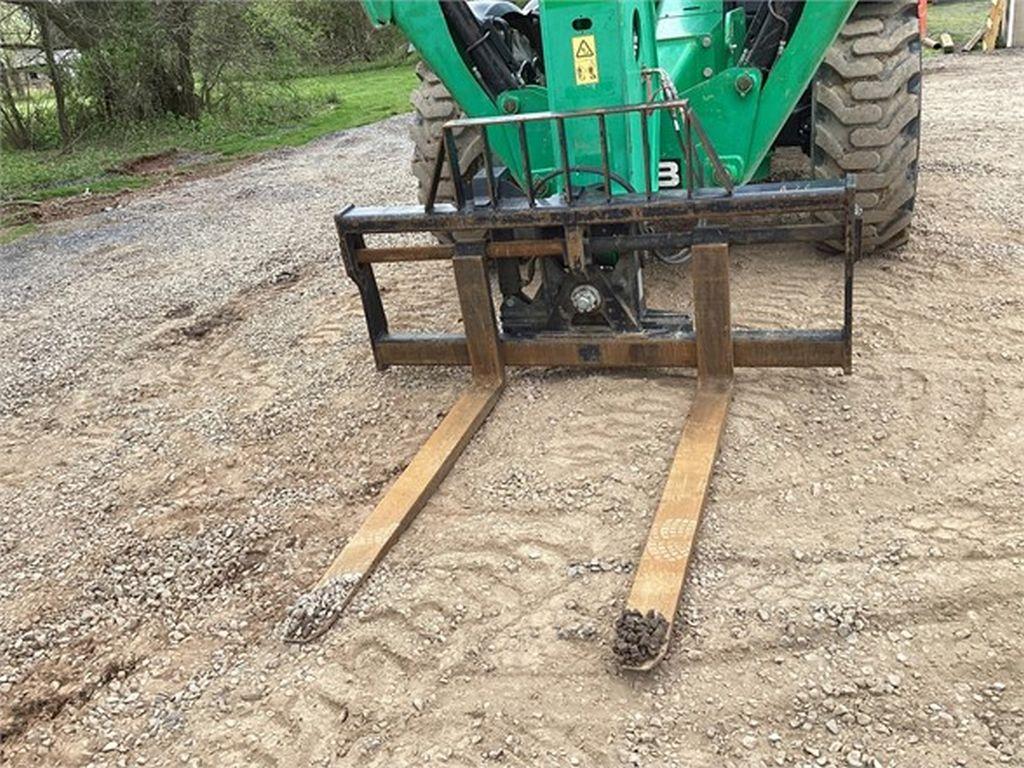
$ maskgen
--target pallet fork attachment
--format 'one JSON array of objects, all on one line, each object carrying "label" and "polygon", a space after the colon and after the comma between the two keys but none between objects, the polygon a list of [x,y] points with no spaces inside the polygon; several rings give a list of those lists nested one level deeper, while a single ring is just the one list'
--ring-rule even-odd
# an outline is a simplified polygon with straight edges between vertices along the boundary
[{"label": "pallet fork attachment", "polygon": [[308,642],[323,634],[341,614],[360,586],[424,506],[496,404],[505,385],[505,377],[485,260],[479,249],[467,247],[452,260],[467,341],[472,377],[469,388],[464,391],[411,461],[326,571],[312,591],[292,609],[284,636],[287,642]]},{"label": "pallet fork attachment", "polygon": [[713,467],[717,456],[732,395],[733,379],[733,359],[729,278],[729,248],[723,244],[698,244],[692,248],[692,264],[698,377],[697,392],[686,419],[660,502],[657,508],[625,609],[616,623],[615,652],[624,668],[641,671],[653,668],[665,655],[709,489]]},{"label": "pallet fork attachment", "polygon": [[[435,204],[433,193],[424,207],[345,208],[335,216],[346,272],[359,289],[375,361],[380,370],[391,365],[469,365],[472,382],[309,593],[299,598],[285,621],[284,640],[305,643],[322,635],[339,617],[359,587],[428,500],[495,405],[505,385],[505,366],[604,368],[698,368],[697,388],[624,610],[616,622],[613,648],[624,669],[648,670],[665,656],[704,508],[732,394],[734,367],[839,367],[849,374],[852,361],[853,264],[860,254],[861,218],[854,201],[854,179],[722,187],[610,196],[598,190],[581,190],[540,201],[534,197],[503,199],[493,194],[497,184],[488,178],[488,200],[457,191],[457,205]],[[487,265],[490,261],[555,258],[569,269],[590,270],[601,280],[596,255],[684,247],[690,248],[694,307],[689,324],[657,324],[665,315],[654,311],[636,331],[572,329],[524,335],[502,332],[496,319]],[[729,244],[823,241],[844,244],[843,327],[833,330],[737,330],[732,328],[729,288]],[[400,334],[390,332],[372,264],[451,260],[463,319],[464,335]],[[366,234],[440,231],[457,233],[453,245],[368,247]],[[456,120],[445,125],[443,141],[453,129],[535,118],[537,116]],[[458,169],[453,142],[449,142],[449,164]],[[593,112],[544,116],[558,121]],[[681,108],[688,123],[696,119],[676,102],[669,108]],[[630,109],[645,111],[667,106],[647,104]],[[660,225],[657,235],[647,230],[651,222]],[[521,232],[545,234],[514,239]],[[712,148],[700,147],[717,161]]]}]

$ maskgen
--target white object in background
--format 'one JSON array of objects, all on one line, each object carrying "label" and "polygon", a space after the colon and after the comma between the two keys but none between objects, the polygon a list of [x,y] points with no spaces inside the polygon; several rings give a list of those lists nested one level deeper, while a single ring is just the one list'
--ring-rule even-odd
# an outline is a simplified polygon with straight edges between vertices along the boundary
[{"label": "white object in background", "polygon": [[1024,0],[1010,0],[1007,4],[1003,28],[1004,43],[1006,47],[1024,47]]}]

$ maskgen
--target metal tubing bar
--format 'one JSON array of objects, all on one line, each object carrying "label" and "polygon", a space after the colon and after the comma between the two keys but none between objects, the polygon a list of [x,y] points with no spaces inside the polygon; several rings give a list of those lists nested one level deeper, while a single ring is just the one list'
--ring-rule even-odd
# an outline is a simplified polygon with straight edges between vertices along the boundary
[{"label": "metal tubing bar", "polygon": [[852,228],[852,243],[845,253],[844,272],[844,317],[842,334],[846,347],[846,363],[843,371],[847,374],[852,373],[853,304],[854,278],[854,262],[861,256],[863,220],[858,212],[854,218]]},{"label": "metal tubing bar", "polygon": [[[730,244],[743,245],[783,242],[818,242],[843,238],[842,226],[838,224],[807,224],[743,229],[729,229],[727,236]],[[592,237],[587,240],[590,253],[600,254],[657,249],[677,249],[691,246],[695,240],[692,232],[667,232]],[[355,253],[359,264],[440,261],[453,259],[455,248],[449,245],[418,245],[401,247],[359,248]],[[541,256],[561,256],[564,250],[557,239],[490,242],[486,246],[486,256],[492,259],[517,259]]]},{"label": "metal tubing bar", "polygon": [[610,162],[607,139],[607,127],[605,113],[600,113],[597,115],[600,141],[601,165],[606,202],[611,202],[612,197],[611,180]]},{"label": "metal tubing bar", "polygon": [[693,198],[695,187],[695,181],[694,164],[695,156],[691,125],[692,117],[689,109],[683,109],[685,134],[684,138],[685,146],[683,150],[686,164],[687,194],[689,198]]},{"label": "metal tubing bar", "polygon": [[544,240],[540,241],[500,241],[488,243],[486,247],[486,254],[488,258],[530,258],[538,256],[561,256],[563,251],[562,243],[557,240]]},{"label": "metal tubing bar", "polygon": [[512,122],[532,122],[556,120],[560,118],[569,119],[603,115],[609,116],[632,112],[636,112],[646,109],[664,110],[689,108],[689,101],[685,98],[654,103],[647,103],[609,107],[557,112],[551,111],[534,112],[521,114],[471,118],[459,118],[446,122],[443,126],[452,128],[465,127],[475,127],[485,125],[500,125]]},{"label": "metal tubing bar", "polygon": [[356,261],[361,264],[388,263],[396,263],[451,260],[454,256],[454,247],[450,245],[422,245],[414,246],[376,248],[362,248],[356,251]]},{"label": "metal tubing bar", "polygon": [[691,116],[693,130],[697,133],[698,138],[715,171],[716,182],[720,185],[730,194],[734,191],[734,185],[731,175],[724,167],[718,155],[699,121],[693,116]]},{"label": "metal tubing bar", "polygon": [[[841,229],[840,225],[822,224],[808,224],[804,225],[782,225],[773,227],[729,229],[727,235],[729,244],[740,245],[760,244],[780,242],[816,242],[841,236]],[[592,253],[612,253],[622,251],[632,251],[658,249],[677,249],[691,246],[695,240],[692,232],[668,232],[664,233],[644,233],[632,235],[617,235],[593,237],[588,241]]]},{"label": "metal tubing bar", "polygon": [[489,140],[486,125],[480,129],[488,195],[489,200],[492,206],[497,206],[498,202],[497,188],[497,182],[494,174],[493,155]]},{"label": "metal tubing bar", "polygon": [[[453,259],[455,255],[455,247],[451,245],[420,245],[384,248],[360,248],[356,250],[356,259],[360,264],[417,262],[428,261],[444,261]],[[510,259],[531,258],[539,256],[561,256],[564,250],[559,240],[526,240],[522,241],[497,241],[485,244],[485,253],[488,258],[497,259]]]},{"label": "metal tubing bar", "polygon": [[453,135],[449,130],[445,129],[443,134],[449,161],[449,166],[454,190],[456,207],[460,210],[466,208],[467,197],[464,182],[459,164],[459,158],[457,144]]},{"label": "metal tubing bar", "polygon": [[442,178],[446,152],[446,143],[443,136],[439,139],[439,146],[429,185],[427,199],[424,206],[425,213],[432,213],[435,208],[437,194],[441,178]]},{"label": "metal tubing bar", "polygon": [[647,201],[643,194],[623,194],[616,197],[613,206],[603,202],[578,202],[573,206],[547,206],[537,209],[520,199],[501,200],[497,209],[460,210],[448,204],[437,204],[433,212],[426,212],[419,206],[397,206],[382,208],[349,208],[335,216],[340,230],[369,233],[406,232],[489,228],[496,229],[530,226],[564,226],[568,224],[618,224],[640,221],[719,217],[731,221],[737,216],[842,211],[844,204],[844,188],[832,181],[822,180],[802,183],[745,185],[736,189],[733,195],[727,196],[716,190],[689,190],[685,193],[666,190]]},{"label": "metal tubing bar", "polygon": [[641,126],[642,148],[644,167],[644,188],[646,200],[650,200],[653,192],[652,188],[651,173],[650,140],[648,133],[649,129],[649,111],[645,109],[640,112]]},{"label": "metal tubing bar", "polygon": [[573,200],[571,170],[569,162],[567,138],[566,134],[565,119],[560,117],[556,119],[556,124],[563,177],[565,199],[568,205],[572,205]]},{"label": "metal tubing bar", "polygon": [[519,122],[517,128],[517,133],[521,159],[523,166],[525,178],[525,192],[529,207],[533,208],[535,205],[535,193],[533,187],[533,175],[530,163],[529,151],[524,122]]}]

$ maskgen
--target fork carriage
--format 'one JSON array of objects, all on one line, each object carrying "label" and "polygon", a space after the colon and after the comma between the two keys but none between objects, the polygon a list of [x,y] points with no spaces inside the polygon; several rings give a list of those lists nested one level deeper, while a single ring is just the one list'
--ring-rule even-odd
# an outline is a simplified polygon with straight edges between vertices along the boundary
[{"label": "fork carriage", "polygon": [[[347,206],[335,216],[345,270],[359,289],[375,362],[380,370],[393,365],[463,365],[471,368],[471,383],[325,573],[312,594],[331,593],[333,602],[321,615],[321,627],[300,630],[295,640],[312,639],[333,622],[365,579],[430,497],[497,401],[505,385],[505,366],[604,368],[697,368],[697,390],[616,632],[615,651],[626,669],[650,669],[665,655],[731,398],[734,367],[835,367],[851,371],[853,266],[861,249],[861,217],[854,200],[855,180],[791,182],[734,186],[687,102],[680,100],[617,108],[457,120],[446,123],[426,205],[379,208]],[[843,325],[832,329],[733,330],[729,291],[730,245],[822,241],[841,244],[844,256]],[[465,331],[457,335],[392,333],[374,274],[374,264],[425,261],[451,262]],[[654,169],[644,164],[644,190],[634,190],[614,172],[605,132],[609,119],[634,120],[645,139],[649,117],[658,110],[674,110],[687,187],[677,190],[654,190]],[[693,276],[693,305],[690,313],[647,308],[643,293],[643,262],[653,251],[683,252]],[[513,126],[526,175],[519,194],[509,195],[510,175],[495,164],[486,136],[496,126]],[[565,140],[566,121],[593,120],[600,149],[600,167],[573,165]],[[526,124],[541,121],[553,124],[558,166],[534,172],[527,151]],[[454,131],[479,130],[484,138],[484,167],[471,187],[462,181]],[[374,248],[366,239],[377,234],[447,232],[453,243]],[[437,203],[436,194],[446,160],[456,191],[454,204]],[[491,263],[495,264],[500,295],[499,314],[492,298]],[[534,265],[524,278],[521,265]],[[716,184],[702,184],[709,174]]]}]

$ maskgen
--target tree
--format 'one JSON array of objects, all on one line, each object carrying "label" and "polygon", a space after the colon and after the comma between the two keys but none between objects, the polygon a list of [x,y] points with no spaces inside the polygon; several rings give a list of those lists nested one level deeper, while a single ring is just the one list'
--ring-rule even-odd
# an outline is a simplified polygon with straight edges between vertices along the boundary
[{"label": "tree", "polygon": [[198,117],[199,105],[193,73],[191,46],[197,0],[126,0],[122,2],[95,2],[91,0],[8,0],[31,10],[35,18],[45,18],[80,52],[85,83],[93,89],[108,117],[145,118],[168,113],[193,118]]},{"label": "tree", "polygon": [[26,119],[18,103],[19,98],[23,98],[26,94],[17,72],[17,52],[32,48],[33,27],[30,18],[19,8],[3,8],[3,14],[0,18],[0,97],[0,119],[2,119],[2,133],[5,143],[15,148],[26,148],[32,146],[32,136]]},{"label": "tree", "polygon": [[[0,91],[0,108],[5,145],[16,147],[53,145],[58,134],[62,143],[69,146],[74,132],[91,122],[124,123],[172,115],[195,120],[206,110],[247,103],[244,95],[260,88],[261,82],[317,72],[327,66],[392,57],[406,48],[396,30],[374,30],[362,9],[354,3],[331,0],[115,0],[0,0],[0,37],[5,45],[12,38],[40,53],[38,69],[47,71],[53,92],[53,107],[44,99],[24,98],[17,78],[7,77],[13,67],[5,66]],[[74,49],[74,67],[65,64],[58,50]]]},{"label": "tree", "polygon": [[66,109],[63,75],[56,61],[55,56],[50,22],[45,6],[40,6],[35,9],[36,22],[39,28],[39,39],[44,54],[52,89],[54,93],[57,118],[62,144],[66,146],[70,140],[71,132]]}]

